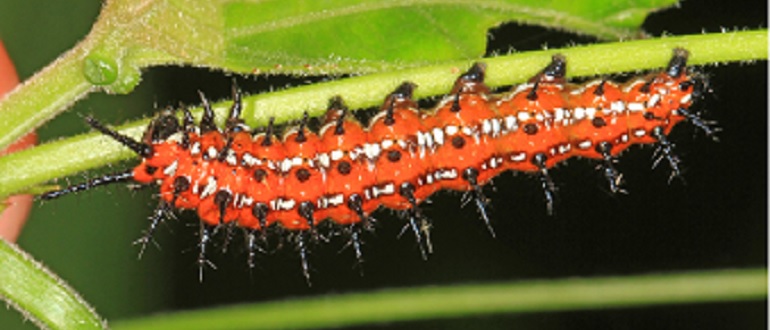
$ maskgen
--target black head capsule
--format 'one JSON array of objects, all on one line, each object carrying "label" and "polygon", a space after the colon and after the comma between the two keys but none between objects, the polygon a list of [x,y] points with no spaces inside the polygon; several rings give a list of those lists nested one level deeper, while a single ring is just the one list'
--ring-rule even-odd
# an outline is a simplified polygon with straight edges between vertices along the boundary
[{"label": "black head capsule", "polygon": [[199,126],[202,133],[206,133],[212,131],[216,131],[217,129],[214,119],[215,115],[208,100],[205,95],[202,91],[198,91],[199,93],[204,111]]},{"label": "black head capsule", "polygon": [[171,111],[167,111],[162,112],[159,116],[152,120],[143,138],[143,141],[148,144],[159,141],[163,141],[174,134],[181,131],[181,128],[178,120]]},{"label": "black head capsule", "polygon": [[669,62],[667,67],[666,72],[669,76],[673,78],[677,78],[681,76],[686,70],[687,60],[689,56],[689,52],[682,48],[675,48],[673,51],[673,56]]}]

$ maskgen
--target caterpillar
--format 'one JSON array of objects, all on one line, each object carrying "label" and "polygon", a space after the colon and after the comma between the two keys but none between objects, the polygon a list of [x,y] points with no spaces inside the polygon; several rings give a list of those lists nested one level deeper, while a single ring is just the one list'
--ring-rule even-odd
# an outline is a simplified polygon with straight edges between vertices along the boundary
[{"label": "caterpillar", "polygon": [[124,135],[87,116],[88,125],[135,152],[142,162],[134,168],[40,195],[45,200],[107,184],[129,181],[160,186],[160,201],[149,219],[149,227],[138,241],[142,246],[140,255],[166,214],[174,210],[195,210],[200,218],[198,263],[201,279],[212,237],[224,229],[226,246],[235,227],[244,229],[249,266],[254,267],[254,257],[277,231],[287,232],[286,238],[299,252],[304,277],[309,280],[309,246],[328,238],[319,231],[320,224],[331,224],[335,232],[344,234],[361,262],[361,233],[372,230],[375,219],[370,215],[381,207],[403,212],[424,259],[432,248],[428,234],[429,222],[419,205],[441,189],[466,192],[489,231],[494,236],[483,187],[503,171],[533,172],[542,187],[547,211],[552,212],[556,190],[548,170],[572,157],[595,159],[612,192],[624,192],[622,176],[614,166],[615,158],[632,145],[657,144],[657,156],[653,165],[666,161],[671,168],[671,178],[681,175],[680,164],[668,135],[679,122],[688,121],[712,136],[716,129],[689,108],[706,90],[705,78],[687,69],[688,51],[677,48],[665,69],[621,84],[603,79],[575,85],[566,81],[567,62],[564,56],[556,54],[548,65],[529,80],[506,93],[493,94],[484,83],[486,65],[477,62],[456,79],[452,90],[430,110],[421,110],[412,98],[415,85],[406,81],[389,94],[367,127],[352,118],[341,97],[332,98],[318,133],[309,129],[307,112],[298,125],[286,128],[280,140],[272,118],[266,127],[252,131],[240,118],[242,110],[241,92],[233,86],[233,102],[224,128],[216,127],[210,103],[201,92],[204,113],[197,125],[188,108],[182,108],[181,122],[173,110],[165,110],[152,120],[140,141]]}]

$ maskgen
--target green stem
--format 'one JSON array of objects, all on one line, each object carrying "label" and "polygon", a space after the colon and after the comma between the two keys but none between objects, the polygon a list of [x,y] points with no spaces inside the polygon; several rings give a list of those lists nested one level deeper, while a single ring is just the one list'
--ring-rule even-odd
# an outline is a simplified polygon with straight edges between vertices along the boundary
[{"label": "green stem", "polygon": [[[707,34],[589,45],[570,48],[528,52],[490,58],[479,59],[487,64],[486,83],[494,88],[525,81],[549,62],[552,54],[561,53],[567,57],[569,63],[568,76],[573,77],[598,75],[664,67],[670,58],[672,49],[678,47],[688,49],[692,54],[689,63],[694,65],[762,59],[768,58],[767,30]],[[387,94],[403,81],[412,81],[418,85],[415,95],[421,97],[445,94],[450,89],[460,70],[468,68],[472,61],[456,61],[437,65],[370,75],[281,91],[247,98],[244,105],[244,117],[250,125],[265,124],[270,117],[275,117],[278,122],[299,118],[305,110],[314,116],[321,115],[331,97],[339,94],[351,108],[363,108],[378,105]],[[220,104],[221,109],[226,109],[226,104]]]},{"label": "green stem", "polygon": [[64,282],[58,278],[42,265],[35,261],[16,246],[0,239],[0,284],[0,298],[21,312],[30,320],[41,328],[64,329],[106,329],[106,324],[84,300]]},{"label": "green stem", "polygon": [[[732,61],[746,61],[767,58],[767,30],[760,30],[687,36],[593,45],[554,50],[521,53],[482,60],[488,64],[487,82],[492,86],[500,86],[524,81],[548,62],[551,54],[558,52],[566,55],[569,60],[569,71],[571,76],[598,75],[624,71],[650,69],[664,66],[671,55],[671,49],[682,46],[692,53],[691,64],[705,64]],[[247,96],[244,100],[244,119],[251,125],[262,125],[269,117],[276,117],[278,122],[299,118],[305,110],[314,116],[321,115],[330,97],[340,94],[352,108],[361,108],[375,105],[397,85],[406,80],[418,83],[417,97],[445,94],[450,88],[460,69],[468,67],[469,61],[462,61],[427,67],[364,76],[296,88],[273,93]],[[55,178],[106,165],[133,156],[124,147],[96,134],[89,134],[58,141],[0,158],[0,196],[6,196],[29,188]],[[138,138],[149,120],[145,119],[122,126],[121,132]],[[214,105],[219,117],[223,119],[229,105],[223,102]]]},{"label": "green stem", "polygon": [[72,103],[86,95],[91,89],[91,84],[84,79],[81,68],[80,51],[76,49],[64,55],[52,65],[37,74],[23,85],[20,85],[6,96],[0,103],[0,133],[0,149],[16,140],[21,136],[33,130],[42,123],[46,122]]},{"label": "green stem", "polygon": [[633,307],[690,303],[760,300],[767,297],[767,269],[747,269],[597,278],[518,282],[442,287],[391,290],[369,293],[332,296],[237,306],[156,316],[132,321],[116,322],[114,329],[126,330],[139,329],[258,329],[339,327],[389,322],[465,317],[504,313],[540,312]]}]

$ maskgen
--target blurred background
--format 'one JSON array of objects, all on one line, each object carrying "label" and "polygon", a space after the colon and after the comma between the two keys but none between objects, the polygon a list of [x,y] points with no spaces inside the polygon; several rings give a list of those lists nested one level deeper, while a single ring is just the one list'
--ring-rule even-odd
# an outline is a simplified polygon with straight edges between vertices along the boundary
[{"label": "blurred background", "polygon": [[[765,266],[767,262],[767,63],[762,62],[701,68],[709,77],[714,92],[696,106],[723,128],[716,143],[686,124],[678,126],[671,136],[684,163],[686,184],[676,180],[669,184],[667,166],[651,170],[653,147],[636,147],[622,156],[618,168],[624,175],[629,195],[611,195],[593,162],[575,159],[551,171],[559,190],[555,216],[546,215],[541,189],[535,176],[508,173],[495,180],[493,188],[487,187],[497,238],[491,238],[472,207],[459,208],[460,194],[441,192],[424,209],[433,222],[432,238],[436,253],[423,262],[410,234],[397,238],[404,221],[384,210],[374,214],[381,221],[375,236],[367,236],[365,276],[358,276],[352,251],[337,244],[316,249],[312,255],[313,287],[306,287],[296,254],[286,251],[259,258],[259,267],[249,272],[243,252],[211,256],[218,269],[206,272],[205,282],[199,284],[196,265],[197,219],[186,212],[160,228],[156,237],[161,249],[150,246],[141,260],[137,260],[138,247],[131,244],[147,225],[146,219],[156,204],[153,188],[134,190],[119,184],[36,205],[18,244],[73,286],[109,321],[175,310],[385,288],[528,279],[599,276]],[[396,324],[400,328],[532,328],[543,329],[586,328],[732,328],[766,328],[766,302],[754,302],[502,316]],[[147,69],[139,87],[129,95],[93,94],[39,130],[41,142],[89,131],[81,117],[90,113],[105,123],[116,124],[155,114],[160,108],[181,103],[197,104],[197,89],[216,99],[228,98],[231,77],[204,69],[170,67]],[[42,68],[86,35],[99,12],[101,2],[90,0],[51,1],[32,0],[7,0],[0,2],[0,35],[23,80]],[[680,7],[651,15],[643,26],[651,35],[678,35],[734,29],[767,27],[767,4],[754,1],[686,1]],[[550,48],[596,42],[591,38],[534,27],[509,24],[490,30],[489,53]],[[238,77],[239,84],[249,93],[307,83],[302,79],[279,77]],[[14,311],[0,310],[0,329],[34,329]],[[62,185],[134,165],[133,161],[59,181]]]}]

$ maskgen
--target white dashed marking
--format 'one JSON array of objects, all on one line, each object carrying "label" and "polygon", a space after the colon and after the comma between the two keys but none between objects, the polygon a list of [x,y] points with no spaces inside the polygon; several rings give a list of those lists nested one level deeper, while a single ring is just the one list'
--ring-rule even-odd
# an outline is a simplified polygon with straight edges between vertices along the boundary
[{"label": "white dashed marking", "polygon": [[631,111],[644,111],[645,109],[644,104],[643,104],[639,102],[630,102],[632,103],[628,103],[627,108]]},{"label": "white dashed marking", "polygon": [[510,160],[516,162],[520,162],[525,160],[526,158],[526,153],[522,152],[518,153],[515,153],[510,155]]},{"label": "white dashed marking", "polygon": [[175,160],[169,166],[164,169],[163,173],[167,176],[169,176],[169,177],[174,175],[178,167],[178,162],[179,161]]},{"label": "white dashed marking", "polygon": [[578,144],[578,148],[581,149],[587,149],[591,147],[592,143],[590,140],[586,140],[579,143]]}]

